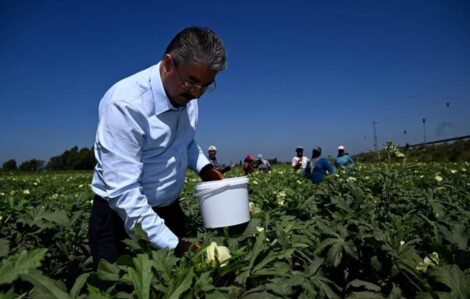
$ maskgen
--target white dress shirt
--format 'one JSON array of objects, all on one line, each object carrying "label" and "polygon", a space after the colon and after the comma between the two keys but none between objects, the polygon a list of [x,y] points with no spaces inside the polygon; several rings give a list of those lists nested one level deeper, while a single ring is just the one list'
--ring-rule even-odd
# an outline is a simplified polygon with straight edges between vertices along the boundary
[{"label": "white dress shirt", "polygon": [[99,104],[99,120],[94,150],[97,161],[92,182],[92,191],[107,201],[112,209],[117,212],[124,221],[127,233],[132,237],[135,224],[140,223],[147,234],[152,245],[157,248],[175,248],[179,240],[159,216],[153,211],[152,207],[161,207],[170,205],[177,199],[184,185],[185,174],[188,167],[198,173],[206,165],[210,163],[194,139],[198,115],[197,100],[193,100],[184,107],[178,108],[173,107],[164,90],[160,75],[158,64],[133,75],[118,82],[107,91]]}]

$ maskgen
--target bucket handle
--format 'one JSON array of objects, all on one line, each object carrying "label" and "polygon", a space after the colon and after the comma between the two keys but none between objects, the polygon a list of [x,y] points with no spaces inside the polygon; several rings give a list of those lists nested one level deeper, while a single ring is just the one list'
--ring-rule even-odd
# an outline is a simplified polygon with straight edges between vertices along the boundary
[{"label": "bucket handle", "polygon": [[223,185],[222,185],[215,189],[212,189],[202,190],[193,194],[196,197],[201,197],[211,193],[215,193],[220,192],[224,190],[231,185],[229,182],[227,182]]}]

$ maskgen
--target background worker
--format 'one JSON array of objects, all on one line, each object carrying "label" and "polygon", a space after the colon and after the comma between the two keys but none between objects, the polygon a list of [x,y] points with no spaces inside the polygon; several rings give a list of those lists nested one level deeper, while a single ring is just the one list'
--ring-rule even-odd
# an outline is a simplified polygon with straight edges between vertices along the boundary
[{"label": "background worker", "polygon": [[345,148],[343,145],[339,145],[341,146],[338,146],[338,154],[334,161],[336,169],[342,169],[348,172],[354,169],[355,164],[352,158],[345,152]]},{"label": "background worker", "polygon": [[258,154],[257,157],[256,167],[259,171],[264,172],[266,173],[271,172],[272,169],[270,164],[268,160],[264,159],[263,155],[262,154]]},{"label": "background worker", "polygon": [[302,171],[305,169],[309,160],[306,156],[302,155],[304,151],[302,146],[297,146],[296,150],[296,155],[292,160],[292,166],[295,172],[296,171],[300,170]]},{"label": "background worker", "polygon": [[231,170],[231,166],[224,166],[218,163],[216,156],[217,154],[217,148],[213,145],[212,145],[208,147],[208,157],[210,162],[213,166],[216,169],[223,173],[227,172]]},{"label": "background worker", "polygon": [[249,154],[245,157],[243,164],[243,171],[245,175],[248,175],[254,172],[256,168],[255,168],[253,155]]},{"label": "background worker", "polygon": [[324,180],[327,173],[335,173],[332,167],[326,158],[321,157],[321,148],[318,146],[314,146],[312,152],[312,157],[310,161],[309,161],[305,170],[303,176],[307,177],[313,182],[311,183],[317,184]]}]

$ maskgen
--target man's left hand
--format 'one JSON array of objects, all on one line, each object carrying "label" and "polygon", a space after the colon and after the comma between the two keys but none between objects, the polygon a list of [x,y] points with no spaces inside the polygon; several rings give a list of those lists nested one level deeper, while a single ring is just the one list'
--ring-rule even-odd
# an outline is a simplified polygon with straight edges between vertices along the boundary
[{"label": "man's left hand", "polygon": [[204,166],[202,170],[200,171],[199,175],[202,179],[204,181],[209,181],[220,180],[224,179],[224,175],[219,171],[214,168],[211,164],[207,164],[209,165]]}]

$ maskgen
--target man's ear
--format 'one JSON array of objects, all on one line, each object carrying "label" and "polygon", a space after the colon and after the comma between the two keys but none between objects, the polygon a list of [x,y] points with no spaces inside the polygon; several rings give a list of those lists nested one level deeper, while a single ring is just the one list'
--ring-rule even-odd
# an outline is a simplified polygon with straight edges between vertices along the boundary
[{"label": "man's ear", "polygon": [[168,53],[164,55],[163,60],[163,65],[166,72],[170,72],[173,67],[174,66],[173,61],[171,56],[172,55]]}]

